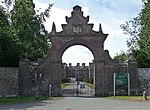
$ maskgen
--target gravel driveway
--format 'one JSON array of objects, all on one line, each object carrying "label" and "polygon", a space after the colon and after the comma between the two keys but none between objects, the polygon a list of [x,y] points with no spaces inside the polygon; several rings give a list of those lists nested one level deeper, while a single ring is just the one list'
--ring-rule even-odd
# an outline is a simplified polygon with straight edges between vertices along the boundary
[{"label": "gravel driveway", "polygon": [[118,100],[112,99],[100,98],[76,97],[64,97],[54,100],[39,101],[27,103],[18,104],[6,105],[0,105],[0,110],[150,110],[150,102],[128,101]]}]

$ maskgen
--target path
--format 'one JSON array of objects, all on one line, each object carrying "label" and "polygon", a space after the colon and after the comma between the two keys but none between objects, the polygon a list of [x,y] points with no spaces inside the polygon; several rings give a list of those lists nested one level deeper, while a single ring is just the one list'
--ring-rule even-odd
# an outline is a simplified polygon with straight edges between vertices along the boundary
[{"label": "path", "polygon": [[150,102],[143,102],[125,101],[112,99],[100,98],[94,98],[76,97],[62,97],[61,99],[55,100],[48,100],[40,102],[41,101],[39,101],[28,103],[19,104],[0,106],[0,110],[150,110]]},{"label": "path", "polygon": [[64,88],[63,91],[63,96],[77,96],[77,90],[78,92],[78,96],[93,96],[94,93],[93,90],[86,85],[85,84],[84,88],[79,87],[83,84],[85,83],[81,82],[79,82],[81,83],[77,85],[77,83],[69,83],[69,85]]}]

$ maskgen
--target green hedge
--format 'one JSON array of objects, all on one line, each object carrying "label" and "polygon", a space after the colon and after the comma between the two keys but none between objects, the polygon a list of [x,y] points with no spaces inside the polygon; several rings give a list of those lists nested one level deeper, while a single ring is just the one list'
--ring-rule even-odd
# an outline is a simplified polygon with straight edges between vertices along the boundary
[{"label": "green hedge", "polygon": [[90,83],[93,84],[93,78],[84,78],[83,81],[84,82]]},{"label": "green hedge", "polygon": [[62,78],[62,83],[69,83],[70,82],[70,78],[64,78],[63,80]]}]

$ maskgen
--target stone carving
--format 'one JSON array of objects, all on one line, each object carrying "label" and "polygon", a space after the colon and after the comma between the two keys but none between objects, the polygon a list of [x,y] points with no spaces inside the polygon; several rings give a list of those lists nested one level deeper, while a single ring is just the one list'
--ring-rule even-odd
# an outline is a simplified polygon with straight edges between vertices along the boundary
[{"label": "stone carving", "polygon": [[66,34],[87,34],[89,33],[96,34],[98,33],[103,34],[101,26],[101,25],[100,23],[99,32],[97,32],[93,30],[92,29],[94,24],[90,24],[88,23],[89,21],[89,16],[85,17],[83,15],[83,11],[81,11],[81,7],[77,5],[74,7],[73,8],[73,12],[72,10],[71,15],[73,16],[69,17],[66,16],[66,20],[67,24],[62,24],[62,29],[64,29],[60,32],[58,32],[54,31],[56,27],[55,26],[53,22],[52,30],[50,34],[58,33],[57,34],[57,35]]},{"label": "stone carving", "polygon": [[77,33],[81,33],[82,31],[82,27],[80,26],[73,26],[73,32]]}]

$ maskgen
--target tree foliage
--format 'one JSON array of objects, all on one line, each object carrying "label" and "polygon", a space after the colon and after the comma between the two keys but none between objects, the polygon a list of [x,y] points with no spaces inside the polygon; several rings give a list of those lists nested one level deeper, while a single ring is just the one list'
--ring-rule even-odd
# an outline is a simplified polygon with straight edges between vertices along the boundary
[{"label": "tree foliage", "polygon": [[11,65],[14,66],[18,64],[19,56],[17,55],[18,53],[18,45],[14,42],[13,37],[12,30],[12,26],[10,22],[10,18],[9,20],[10,16],[9,14],[1,5],[0,10],[0,19],[1,17],[0,22],[0,66],[7,66]]},{"label": "tree foliage", "polygon": [[129,34],[131,36],[127,41],[127,45],[129,49],[130,53],[133,49],[134,50],[138,48],[138,40],[139,36],[138,36],[140,32],[141,28],[140,21],[140,13],[139,16],[138,16],[127,22],[125,23],[127,24],[122,24],[121,27],[123,30],[125,34]]},{"label": "tree foliage", "polygon": [[136,59],[138,64],[138,67],[150,67],[150,18],[149,20],[150,16],[150,1],[148,0],[148,1],[144,3],[144,7],[141,11],[141,12],[137,17],[132,20],[128,22],[126,22],[126,24],[121,25],[121,27],[123,30],[124,31],[130,35],[131,35],[131,37],[127,42],[128,46],[130,51]]},{"label": "tree foliage", "polygon": [[128,54],[123,51],[120,52],[122,53],[117,54],[113,59],[118,62],[126,62],[128,58]]},{"label": "tree foliage", "polygon": [[[144,60],[144,64],[141,65],[141,67],[150,67],[150,2],[146,3],[145,2],[144,9],[142,9],[141,18],[140,17],[141,30],[139,34],[139,41],[138,39],[139,50],[136,52],[140,52],[137,54],[138,57],[136,58],[142,62],[142,60]],[[140,56],[138,55],[142,55],[142,57],[139,57]]]},{"label": "tree foliage", "polygon": [[0,47],[1,51],[0,56],[0,66],[18,66],[19,58],[20,55],[22,51],[25,52],[29,53],[28,54],[29,59],[34,60],[35,60],[40,57],[40,58],[44,56],[46,53],[49,47],[48,40],[47,42],[48,33],[45,28],[44,24],[45,20],[45,17],[49,17],[50,16],[49,13],[52,6],[52,4],[49,4],[48,8],[45,11],[38,14],[37,14],[35,10],[35,6],[32,0],[15,0],[13,4],[13,1],[11,0],[5,0],[6,6],[11,6],[9,5],[14,4],[13,8],[11,11],[9,11],[5,8],[1,6],[0,13],[1,14],[0,17],[3,19],[0,19],[0,39],[1,37],[0,43]]}]

